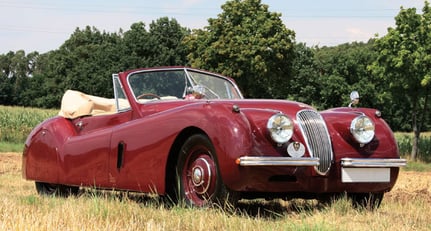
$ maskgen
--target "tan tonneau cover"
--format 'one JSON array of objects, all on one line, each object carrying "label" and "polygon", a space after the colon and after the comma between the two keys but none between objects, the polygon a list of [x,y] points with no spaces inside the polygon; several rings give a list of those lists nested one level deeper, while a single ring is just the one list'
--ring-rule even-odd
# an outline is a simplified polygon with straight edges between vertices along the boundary
[{"label": "tan tonneau cover", "polygon": [[107,114],[111,114],[116,112],[115,100],[96,96],[88,95],[78,91],[72,90],[67,90],[63,96],[61,103],[61,107],[59,115],[69,119],[73,119],[81,116],[85,116]]}]

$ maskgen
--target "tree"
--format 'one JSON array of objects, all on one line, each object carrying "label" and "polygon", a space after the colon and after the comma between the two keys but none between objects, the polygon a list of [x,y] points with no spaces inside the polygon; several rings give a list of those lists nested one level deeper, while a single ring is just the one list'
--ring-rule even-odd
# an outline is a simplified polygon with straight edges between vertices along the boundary
[{"label": "tree", "polygon": [[73,89],[80,90],[87,93],[100,96],[108,97],[112,97],[112,84],[111,77],[112,73],[119,71],[118,63],[121,56],[118,52],[118,45],[120,42],[120,37],[114,33],[101,32],[96,28],[87,26],[84,30],[76,29],[69,39],[60,47],[59,52],[62,56],[64,61],[63,66],[69,67],[64,70],[66,74],[63,83],[62,90]]},{"label": "tree", "polygon": [[380,88],[383,82],[374,75],[367,68],[375,58],[376,53],[373,49],[373,39],[367,43],[357,42],[343,44],[333,47],[314,48],[314,58],[316,67],[318,71],[318,81],[320,90],[316,93],[322,101],[318,104],[323,108],[329,108],[333,107],[346,106],[350,101],[349,96],[350,92],[354,90],[359,91],[361,98],[361,106],[374,108],[383,107],[383,103],[380,99]]},{"label": "tree", "polygon": [[40,55],[36,52],[32,52],[26,55],[24,50],[20,50],[15,52],[9,52],[5,55],[0,55],[0,69],[1,73],[0,80],[0,104],[9,105],[16,105],[25,106],[29,100],[25,92],[29,87],[29,78],[31,78],[36,67],[37,60]]},{"label": "tree", "polygon": [[179,23],[174,19],[169,20],[168,17],[163,17],[152,22],[149,26],[149,37],[147,43],[150,48],[150,52],[146,55],[150,57],[149,62],[150,66],[171,66],[180,65],[184,66],[187,65],[187,52],[185,47],[182,43],[183,38],[190,34],[190,30],[186,28],[181,27]]},{"label": "tree", "polygon": [[[127,69],[138,68],[156,65],[186,65],[185,49],[181,42],[184,36],[188,34],[188,30],[182,27],[173,19],[162,18],[150,24],[150,32],[146,31],[144,23],[140,22],[132,24],[131,29],[125,32],[115,33],[100,32],[97,28],[88,26],[83,29],[77,28],[71,36],[56,50],[39,56],[37,65],[27,65],[37,67],[32,69],[32,78],[25,78],[28,87],[25,95],[30,99],[25,101],[31,106],[42,107],[59,107],[62,96],[67,89],[78,90],[89,94],[107,97],[113,97],[111,75]],[[9,89],[10,85],[0,83],[0,88]],[[14,60],[22,60],[19,56]],[[8,71],[12,65],[7,65]]]},{"label": "tree", "polygon": [[191,35],[186,38],[185,42],[190,52],[188,57],[192,66],[217,72],[234,78],[247,97],[255,97],[286,98],[285,89],[289,88],[288,83],[291,76],[291,65],[293,57],[293,48],[294,32],[286,28],[280,18],[282,14],[269,12],[268,7],[259,0],[231,0],[222,5],[223,12],[216,18],[208,19],[209,25],[203,29],[194,30]]},{"label": "tree", "polygon": [[8,105],[12,104],[12,94],[13,84],[11,78],[13,75],[11,68],[11,60],[14,55],[14,52],[10,52],[8,53],[0,56],[0,69],[1,73],[0,80],[0,104],[4,105]]},{"label": "tree", "polygon": [[394,97],[401,98],[404,102],[408,102],[410,106],[411,118],[411,124],[414,135],[411,157],[414,161],[418,153],[418,144],[423,124],[429,114],[428,108],[429,104],[431,77],[431,10],[428,2],[426,1],[421,14],[416,13],[416,8],[405,9],[401,7],[399,14],[395,18],[396,24],[396,28],[389,28],[386,36],[376,40],[375,44],[379,54],[377,59],[370,68],[374,72],[387,81]]},{"label": "tree", "polygon": [[308,47],[304,43],[294,44],[294,57],[292,67],[292,77],[290,80],[289,87],[286,93],[288,99],[297,101],[309,104],[318,107],[322,105],[321,98],[319,93],[321,89],[320,90],[319,75],[318,70],[315,59],[315,49]]},{"label": "tree", "polygon": [[142,22],[138,22],[131,25],[130,30],[125,31],[122,39],[123,55],[122,60],[123,68],[128,69],[157,66],[182,65],[187,65],[186,51],[185,47],[182,43],[183,38],[190,33],[189,29],[181,27],[181,25],[174,19],[169,20],[167,17],[162,17],[152,22],[149,26],[149,31],[146,30],[146,25]]},{"label": "tree", "polygon": [[149,39],[149,33],[145,28],[145,24],[142,22],[138,22],[132,24],[129,30],[124,33],[122,40],[123,51],[122,52],[123,55],[121,63],[128,69],[143,67],[148,67],[150,61],[147,55],[151,52],[151,48],[148,43]]}]

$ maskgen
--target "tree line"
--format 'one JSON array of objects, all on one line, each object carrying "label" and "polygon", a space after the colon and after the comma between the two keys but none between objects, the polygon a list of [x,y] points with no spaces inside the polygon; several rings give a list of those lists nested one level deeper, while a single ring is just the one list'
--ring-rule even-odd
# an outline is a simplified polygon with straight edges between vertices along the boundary
[{"label": "tree line", "polygon": [[384,117],[395,131],[414,131],[417,143],[421,132],[431,129],[431,119],[428,111],[431,79],[431,11],[427,0],[420,14],[413,8],[405,9],[401,7],[399,13],[395,18],[395,28],[388,28],[388,34],[380,38],[370,38],[368,42],[353,42],[330,47],[308,47],[306,44],[295,42],[295,31],[286,28],[281,19],[281,14],[269,11],[267,6],[259,0],[229,0],[221,6],[222,12],[215,18],[208,19],[208,24],[205,28],[192,30],[182,26],[173,18],[163,17],[153,21],[148,26],[141,22],[133,23],[128,30],[111,33],[101,31],[94,27],[77,28],[65,42],[57,49],[41,54],[35,51],[27,54],[21,50],[0,55],[0,104],[47,108],[59,108],[62,95],[68,89],[74,89],[90,94],[106,97],[113,97],[111,75],[127,69],[146,67],[179,65],[190,66],[220,73],[234,78],[246,97],[287,99],[304,102],[322,110],[333,107],[346,106],[349,102],[349,93],[354,90],[360,91],[361,99],[360,106],[380,109]]}]

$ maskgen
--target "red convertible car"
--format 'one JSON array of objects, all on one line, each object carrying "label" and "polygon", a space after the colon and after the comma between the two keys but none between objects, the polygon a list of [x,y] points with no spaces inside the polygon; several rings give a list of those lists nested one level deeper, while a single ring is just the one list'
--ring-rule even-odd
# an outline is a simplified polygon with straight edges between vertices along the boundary
[{"label": "red convertible car", "polygon": [[[406,165],[406,160],[399,157],[398,148],[392,132],[378,110],[351,106],[319,111],[306,104],[283,100],[245,99],[232,79],[206,71],[185,67],[160,67],[127,71],[113,75],[114,98],[110,99],[85,94],[78,91],[68,90],[63,97],[60,114],[41,123],[28,136],[23,153],[22,175],[25,179],[34,181],[38,194],[76,194],[80,187],[87,187],[152,193],[197,207],[228,201],[234,203],[240,199],[271,198],[314,198],[322,200],[340,194],[346,194],[356,203],[378,206],[385,192],[390,191],[396,182],[400,167]],[[358,96],[353,93],[353,103]]]}]

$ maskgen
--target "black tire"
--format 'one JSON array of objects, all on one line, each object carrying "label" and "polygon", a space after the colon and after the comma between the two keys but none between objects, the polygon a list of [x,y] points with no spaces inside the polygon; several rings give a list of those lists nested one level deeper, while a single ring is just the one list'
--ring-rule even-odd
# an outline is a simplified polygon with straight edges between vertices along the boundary
[{"label": "black tire", "polygon": [[333,204],[336,201],[343,197],[344,194],[340,193],[327,193],[329,194],[324,194],[318,195],[316,199],[317,199],[320,205],[325,206],[329,206]]},{"label": "black tire", "polygon": [[224,208],[228,207],[235,206],[237,199],[236,194],[232,192],[229,192],[222,181],[219,170],[215,150],[212,144],[206,136],[201,134],[195,134],[187,139],[180,150],[176,168],[176,176],[178,184],[176,192],[177,202],[184,202],[186,206],[205,207],[217,204]]},{"label": "black tire", "polygon": [[352,205],[356,208],[371,210],[374,210],[380,207],[380,205],[383,199],[384,193],[350,193],[352,194],[348,194],[350,199],[352,200]]},{"label": "black tire", "polygon": [[39,195],[48,196],[61,196],[66,197],[70,196],[74,196],[78,195],[79,187],[71,186],[67,186],[63,185],[46,183],[42,182],[35,182],[36,189]]}]

